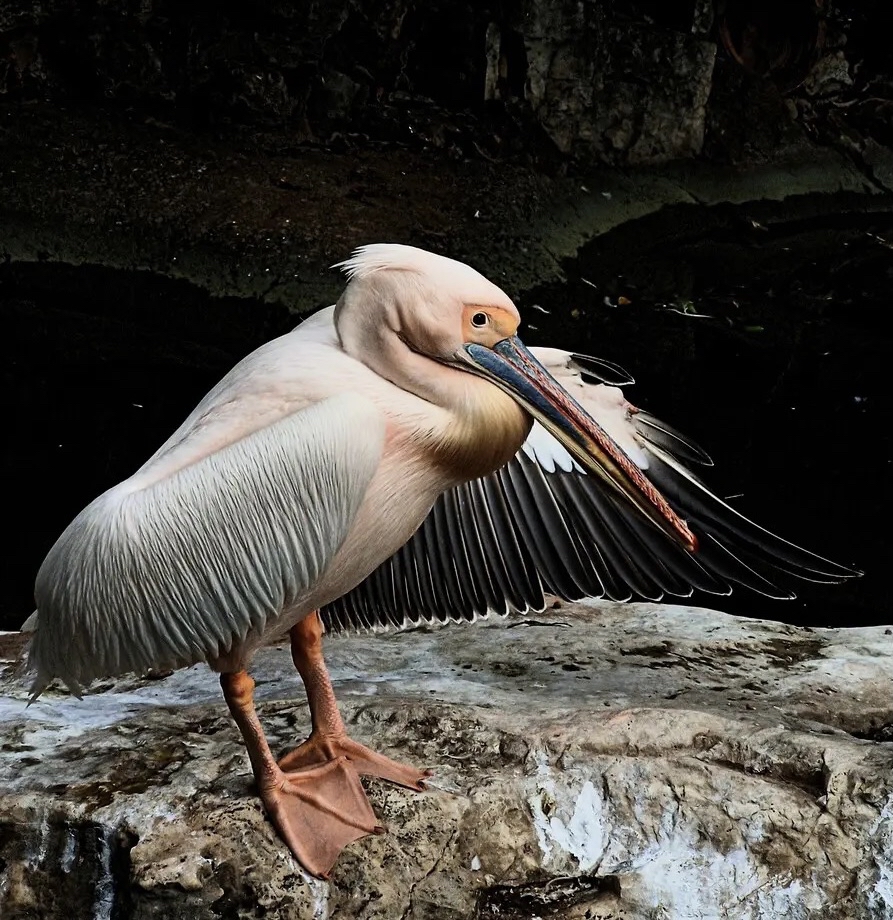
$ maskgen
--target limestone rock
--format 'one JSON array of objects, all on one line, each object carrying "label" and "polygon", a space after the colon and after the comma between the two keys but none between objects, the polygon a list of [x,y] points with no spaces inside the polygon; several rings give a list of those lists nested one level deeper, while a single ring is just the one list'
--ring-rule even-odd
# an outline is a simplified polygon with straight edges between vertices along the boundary
[{"label": "limestone rock", "polygon": [[[98,685],[80,702],[56,689],[26,710],[27,691],[8,660],[0,689],[0,914],[6,918],[383,918],[595,918],[619,920],[776,920],[889,920],[893,913],[893,636],[890,629],[806,630],[683,607],[597,603],[554,608],[540,616],[395,635],[331,637],[326,648],[342,707],[354,737],[399,758],[435,768],[431,791],[420,795],[368,781],[373,806],[391,833],[355,843],[343,853],[328,883],[307,878],[279,841],[252,792],[247,757],[211,673],[201,666],[158,679],[127,678]],[[308,712],[286,648],[268,648],[256,660],[260,713],[275,750],[285,751],[308,730]]]},{"label": "limestone rock", "polygon": [[562,3],[547,4],[529,3],[524,13],[524,42],[527,54],[527,97],[534,114],[558,149],[584,162],[652,163],[698,155],[704,140],[706,105],[710,94],[716,47],[714,43],[695,36],[645,23],[618,22],[604,12],[608,8]]}]

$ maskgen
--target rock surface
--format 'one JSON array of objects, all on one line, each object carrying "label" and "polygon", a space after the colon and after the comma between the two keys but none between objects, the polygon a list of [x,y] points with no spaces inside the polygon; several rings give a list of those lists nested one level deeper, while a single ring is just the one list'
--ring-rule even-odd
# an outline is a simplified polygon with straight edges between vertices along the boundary
[{"label": "rock surface", "polygon": [[698,155],[704,142],[706,113],[717,46],[702,35],[681,32],[650,22],[626,22],[607,13],[607,5],[528,3],[522,26],[527,57],[526,97],[537,120],[560,151],[585,162],[653,163]]},{"label": "rock surface", "polygon": [[362,242],[392,240],[422,246],[471,263],[514,296],[565,276],[566,268],[586,244],[616,228],[664,212],[667,225],[640,233],[639,239],[672,239],[685,222],[673,209],[691,206],[700,227],[725,225],[725,206],[764,202],[761,223],[855,212],[890,211],[891,191],[836,151],[816,148],[805,158],[734,171],[708,164],[684,164],[630,173],[605,169],[590,175],[552,176],[515,165],[484,160],[454,162],[442,156],[402,149],[358,150],[346,155],[309,147],[293,148],[276,135],[258,132],[245,137],[219,139],[195,135],[169,125],[102,112],[70,112],[37,106],[0,115],[0,255],[4,268],[21,263],[96,265],[187,281],[216,297],[250,298],[301,313],[334,301],[342,283],[330,266]]},{"label": "rock surface", "polygon": [[[893,635],[890,629],[806,630],[678,606],[598,604],[556,607],[539,616],[398,635],[331,637],[326,648],[344,713],[354,736],[399,758],[435,768],[431,791],[421,796],[369,781],[373,805],[391,833],[357,842],[343,853],[328,883],[308,879],[281,846],[251,791],[247,757],[211,674],[202,666],[157,679],[124,679],[95,686],[82,702],[54,690],[26,711],[26,690],[14,673],[15,641],[7,636],[0,716],[0,914],[5,918],[107,917],[456,918],[588,917],[592,920],[776,920],[889,920],[893,912]],[[285,649],[268,648],[255,661],[261,716],[276,750],[286,750],[308,730],[307,708]]]}]

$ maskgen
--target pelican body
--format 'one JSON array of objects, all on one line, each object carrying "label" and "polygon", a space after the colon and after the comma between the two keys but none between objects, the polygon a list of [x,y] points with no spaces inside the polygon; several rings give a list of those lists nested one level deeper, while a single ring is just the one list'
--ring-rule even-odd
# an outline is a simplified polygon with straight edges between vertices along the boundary
[{"label": "pelican body", "polygon": [[[628,404],[612,382],[623,374],[610,364],[551,349],[529,352],[516,336],[520,314],[506,293],[467,265],[407,246],[380,244],[361,248],[343,264],[349,281],[339,301],[245,358],[213,388],[161,448],[128,479],[108,490],[81,512],[53,546],[38,573],[29,666],[35,671],[34,697],[58,677],[76,692],[98,677],[206,662],[220,674],[222,690],[246,744],[261,799],[282,838],[308,872],[325,877],[345,844],[380,829],[358,778],[366,773],[421,791],[427,772],[394,762],[347,737],[322,656],[323,620],[332,629],[384,626],[537,609],[547,591],[567,598],[684,595],[695,587],[725,593],[733,581],[780,596],[773,573],[834,582],[854,573],[769,534],[731,510],[689,473],[684,463],[710,462],[695,444]],[[259,645],[287,634],[310,703],[312,730],[309,738],[277,763],[270,750],[253,704],[252,657]]]}]

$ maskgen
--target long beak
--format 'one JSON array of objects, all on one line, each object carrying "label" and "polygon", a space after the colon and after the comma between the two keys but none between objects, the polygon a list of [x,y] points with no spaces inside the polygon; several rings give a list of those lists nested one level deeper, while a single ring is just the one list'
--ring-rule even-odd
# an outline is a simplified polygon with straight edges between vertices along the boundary
[{"label": "long beak", "polygon": [[618,444],[607,433],[546,370],[517,337],[513,336],[497,342],[492,348],[468,342],[456,355],[468,369],[492,381],[519,402],[570,451],[585,468],[597,475],[636,507],[658,527],[693,552],[698,548],[696,537]]}]

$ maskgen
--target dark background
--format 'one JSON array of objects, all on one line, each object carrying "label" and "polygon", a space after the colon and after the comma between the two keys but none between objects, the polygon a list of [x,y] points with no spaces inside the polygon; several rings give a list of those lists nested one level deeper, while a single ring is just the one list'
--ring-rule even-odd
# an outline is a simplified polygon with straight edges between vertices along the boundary
[{"label": "dark background", "polygon": [[[847,586],[803,590],[799,601],[773,604],[742,592],[703,604],[810,626],[890,623],[885,577],[891,558],[890,334],[893,81],[889,43],[893,12],[885,3],[484,3],[69,3],[0,3],[0,305],[3,321],[7,549],[0,626],[13,629],[29,614],[35,570],[58,533],[86,502],[137,468],[236,359],[336,296],[340,281],[326,268],[363,242],[390,240],[422,245],[470,261],[505,287],[523,309],[528,343],[571,347],[619,362],[637,378],[628,397],[694,436],[717,460],[707,478],[742,511],[794,541],[867,573]],[[693,177],[716,176],[717,195],[649,209],[565,248],[549,281],[525,274],[519,226],[536,228],[559,193],[654,177],[680,183],[679,163]],[[778,184],[812,169],[817,189],[778,194]],[[836,184],[829,163],[862,181]]]}]

